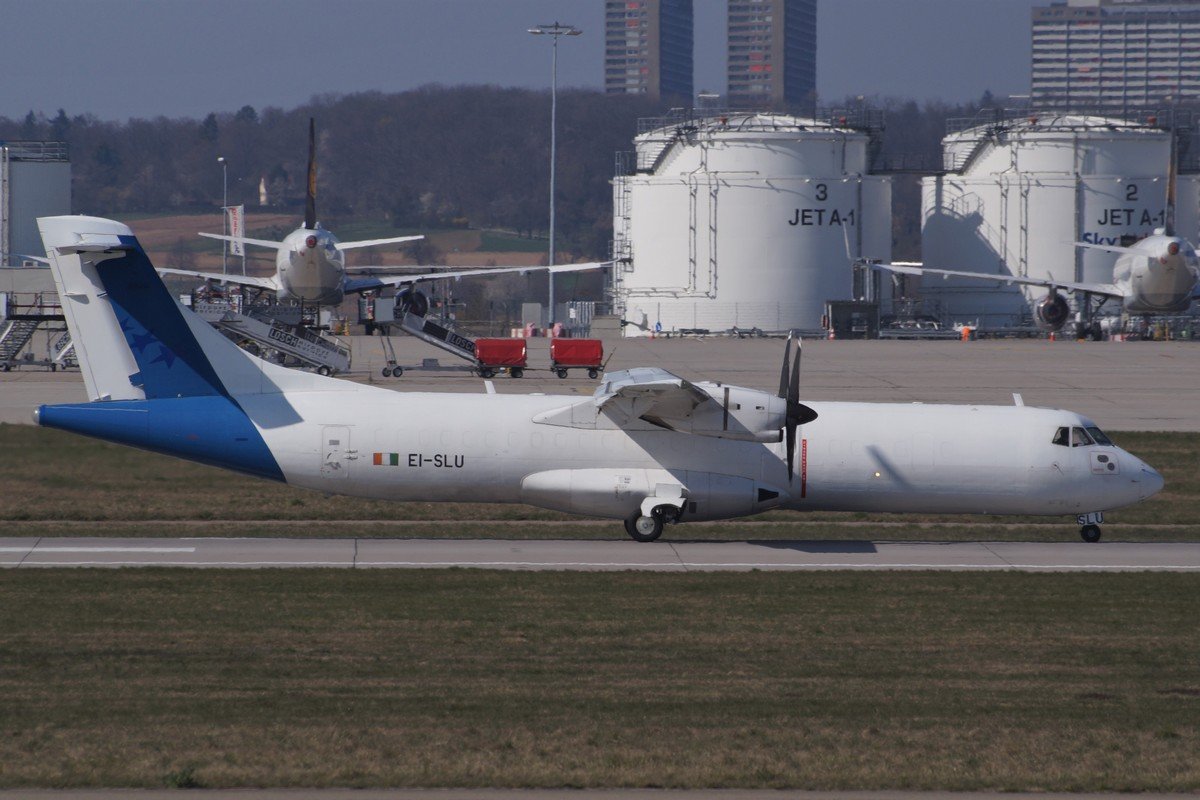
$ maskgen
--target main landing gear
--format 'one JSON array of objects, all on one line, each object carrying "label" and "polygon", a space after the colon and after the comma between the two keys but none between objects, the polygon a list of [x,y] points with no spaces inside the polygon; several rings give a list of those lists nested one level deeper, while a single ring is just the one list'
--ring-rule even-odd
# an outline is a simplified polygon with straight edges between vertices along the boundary
[{"label": "main landing gear", "polygon": [[1090,543],[1095,543],[1101,540],[1101,531],[1100,524],[1103,523],[1103,514],[1099,512],[1077,515],[1077,522],[1081,525],[1080,534],[1083,541]]},{"label": "main landing gear", "polygon": [[678,522],[680,515],[680,509],[670,505],[660,505],[653,508],[649,516],[642,515],[639,511],[624,521],[626,531],[636,542],[653,542],[661,536],[665,524]]}]

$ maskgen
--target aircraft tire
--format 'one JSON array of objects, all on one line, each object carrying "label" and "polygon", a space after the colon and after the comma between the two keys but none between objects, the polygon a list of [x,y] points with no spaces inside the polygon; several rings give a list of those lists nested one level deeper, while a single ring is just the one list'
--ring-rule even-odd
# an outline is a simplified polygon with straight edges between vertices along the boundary
[{"label": "aircraft tire", "polygon": [[384,367],[381,371],[382,376],[385,378],[391,377],[392,371],[390,367]]},{"label": "aircraft tire", "polygon": [[404,373],[403,367],[397,366],[392,369],[392,376],[395,378],[400,378]]},{"label": "aircraft tire", "polygon": [[625,520],[625,527],[628,534],[636,541],[645,543],[654,541],[661,536],[663,529],[663,518],[657,514],[646,517],[638,513]]},{"label": "aircraft tire", "polygon": [[1095,525],[1086,525],[1080,528],[1080,534],[1083,541],[1090,543],[1095,543],[1101,540],[1101,530],[1099,526]]}]

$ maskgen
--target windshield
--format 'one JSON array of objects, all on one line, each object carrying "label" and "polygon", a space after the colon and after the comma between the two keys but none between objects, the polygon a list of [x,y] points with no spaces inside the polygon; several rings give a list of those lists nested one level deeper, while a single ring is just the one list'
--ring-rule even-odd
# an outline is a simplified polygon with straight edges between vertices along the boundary
[{"label": "windshield", "polygon": [[1098,427],[1090,426],[1086,429],[1097,445],[1113,446],[1113,443]]}]

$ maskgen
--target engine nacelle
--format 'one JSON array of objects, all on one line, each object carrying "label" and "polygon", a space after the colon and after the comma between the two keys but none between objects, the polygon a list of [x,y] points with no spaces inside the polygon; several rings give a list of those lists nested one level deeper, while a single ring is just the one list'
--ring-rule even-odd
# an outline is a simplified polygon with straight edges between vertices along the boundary
[{"label": "engine nacelle", "polygon": [[686,420],[669,420],[672,429],[703,436],[769,443],[780,441],[780,432],[785,424],[787,407],[784,399],[764,391],[701,381],[695,385],[710,396],[715,403],[705,403]]},{"label": "engine nacelle", "polygon": [[745,477],[700,471],[633,468],[587,468],[542,471],[528,475],[522,480],[522,501],[540,507],[577,514],[623,519],[640,512],[646,498],[663,497],[667,504],[678,505],[682,502],[683,520],[714,520],[748,515],[777,507],[786,499],[786,494],[779,489]]},{"label": "engine nacelle", "polygon": [[1039,326],[1044,329],[1055,331],[1060,330],[1070,317],[1071,313],[1069,305],[1065,298],[1056,292],[1053,291],[1038,301],[1035,307],[1036,318]]}]

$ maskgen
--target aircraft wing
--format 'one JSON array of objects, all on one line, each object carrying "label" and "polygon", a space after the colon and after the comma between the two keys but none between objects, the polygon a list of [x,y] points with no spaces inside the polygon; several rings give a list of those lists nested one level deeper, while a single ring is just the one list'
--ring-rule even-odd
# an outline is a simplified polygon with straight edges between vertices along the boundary
[{"label": "aircraft wing", "polygon": [[1115,245],[1108,245],[1083,242],[1073,242],[1074,246],[1086,249],[1091,249],[1118,254],[1126,254],[1147,255],[1147,253],[1143,250]]},{"label": "aircraft wing", "polygon": [[203,237],[231,242],[237,242],[276,250],[280,250],[284,246],[282,242],[224,235],[201,232],[198,234]]},{"label": "aircraft wing", "polygon": [[940,276],[944,278],[957,277],[1000,283],[1009,285],[1016,284],[1042,287],[1049,289],[1059,289],[1069,292],[1083,292],[1117,298],[1124,298],[1124,294],[1116,284],[1081,283],[1024,277],[1020,276],[987,274],[976,272],[925,268],[918,262],[871,263],[871,267],[900,274]]},{"label": "aircraft wing", "polygon": [[[586,271],[600,269],[608,266],[613,262],[586,262],[588,263],[556,265],[552,267],[541,266],[493,267],[470,267],[454,268],[444,271],[402,275],[380,276],[376,275],[360,278],[348,278],[344,285],[344,292],[352,293],[416,283],[421,281],[484,275],[489,275],[548,270],[553,273]],[[423,267],[427,269],[445,269],[440,267]]]},{"label": "aircraft wing", "polygon": [[600,385],[594,394],[593,401],[598,410],[615,414],[618,420],[628,421],[643,419],[651,423],[674,429],[672,422],[692,417],[698,407],[706,403],[715,403],[711,396],[692,383],[659,368],[635,368],[604,375]]},{"label": "aircraft wing", "polygon": [[411,235],[409,236],[342,242],[337,242],[336,247],[339,251],[383,245],[414,241],[424,239],[424,235]]},{"label": "aircraft wing", "polygon": [[192,270],[186,270],[170,268],[155,268],[159,274],[190,276],[225,284],[229,283],[274,291],[278,291],[280,288],[274,277],[267,278],[216,273]]}]

